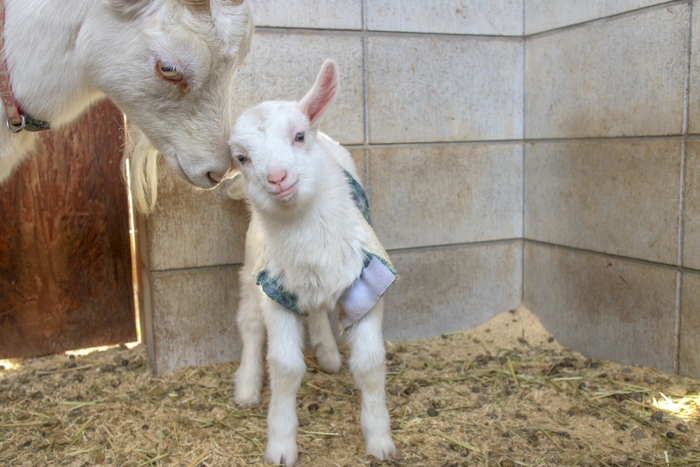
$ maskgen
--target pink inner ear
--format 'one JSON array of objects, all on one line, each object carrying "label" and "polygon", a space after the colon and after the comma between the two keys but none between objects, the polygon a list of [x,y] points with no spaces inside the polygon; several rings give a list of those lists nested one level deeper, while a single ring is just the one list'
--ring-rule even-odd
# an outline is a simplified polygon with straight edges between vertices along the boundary
[{"label": "pink inner ear", "polygon": [[338,89],[337,69],[335,63],[328,59],[324,64],[313,87],[305,97],[300,102],[302,109],[309,119],[311,125],[315,125],[326,109],[335,97]]}]

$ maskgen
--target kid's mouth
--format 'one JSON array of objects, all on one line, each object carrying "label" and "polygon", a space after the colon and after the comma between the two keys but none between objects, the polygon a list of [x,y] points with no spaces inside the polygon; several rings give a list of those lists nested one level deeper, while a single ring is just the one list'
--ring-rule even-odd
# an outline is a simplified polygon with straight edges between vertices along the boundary
[{"label": "kid's mouth", "polygon": [[275,198],[283,200],[288,200],[294,193],[296,189],[296,181],[295,183],[277,193],[274,193]]}]

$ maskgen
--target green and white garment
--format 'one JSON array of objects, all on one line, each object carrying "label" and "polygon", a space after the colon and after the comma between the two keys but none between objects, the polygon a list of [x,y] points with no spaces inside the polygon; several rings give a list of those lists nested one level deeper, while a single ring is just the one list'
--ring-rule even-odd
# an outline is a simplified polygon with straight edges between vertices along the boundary
[{"label": "green and white garment", "polygon": [[[349,172],[343,169],[347,179],[351,196],[356,206],[363,216],[370,240],[363,248],[365,259],[362,270],[358,272],[358,277],[340,298],[340,323],[344,329],[351,327],[370,311],[383,295],[388,288],[398,277],[397,273],[371,226],[368,198],[362,187]],[[271,276],[266,269],[261,269],[256,276],[256,283],[261,286],[264,293],[274,301],[298,316],[306,316],[307,312],[298,307],[298,298],[293,292],[285,290],[278,282],[276,278]]]}]

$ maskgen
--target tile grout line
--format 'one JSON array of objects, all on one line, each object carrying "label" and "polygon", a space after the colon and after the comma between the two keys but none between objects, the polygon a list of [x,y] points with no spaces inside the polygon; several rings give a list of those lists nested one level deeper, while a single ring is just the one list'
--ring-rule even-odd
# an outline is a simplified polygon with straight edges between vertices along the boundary
[{"label": "tile grout line", "polygon": [[488,145],[518,145],[532,143],[559,144],[576,143],[609,142],[639,142],[662,141],[700,141],[700,134],[689,134],[685,135],[679,134],[677,135],[655,135],[596,137],[545,138],[532,138],[489,140],[439,141],[425,141],[405,142],[383,143],[341,144],[345,147],[351,149],[396,148],[405,148],[435,146],[465,146]]},{"label": "tile grout line", "polygon": [[442,33],[438,32],[402,31],[394,31],[368,30],[364,24],[362,29],[334,29],[312,28],[279,27],[269,26],[258,26],[255,30],[255,34],[306,35],[341,36],[354,37],[387,37],[410,38],[433,39],[461,40],[494,41],[519,41],[523,39],[523,35],[497,35],[475,34]]},{"label": "tile grout line", "polygon": [[679,210],[678,232],[677,275],[675,313],[675,327],[674,331],[675,343],[674,373],[678,374],[680,370],[680,363],[681,351],[680,349],[681,341],[682,301],[683,257],[684,251],[684,235],[685,185],[687,142],[682,140],[681,145],[680,157]]},{"label": "tile grout line", "polygon": [[624,261],[630,263],[659,268],[680,273],[685,273],[700,274],[700,270],[686,267],[681,267],[674,263],[664,263],[651,260],[633,257],[602,251],[593,250],[564,244],[553,243],[546,241],[534,239],[525,239],[529,243],[555,249],[559,249],[575,253],[586,254],[593,256],[609,258],[619,261]]},{"label": "tile grout line", "polygon": [[685,138],[689,136],[689,118],[690,80],[691,70],[692,48],[692,34],[693,12],[693,2],[687,4],[687,9],[686,42],[686,58],[684,82],[684,101],[682,121],[682,134]]},{"label": "tile grout line", "polygon": [[682,296],[681,298],[682,290],[683,273],[680,270],[676,272],[676,299],[675,308],[674,331],[674,363],[673,361],[674,374],[680,374],[681,341],[680,343],[681,336],[680,334],[681,320],[681,314]]},{"label": "tile grout line", "polygon": [[417,253],[422,252],[446,250],[460,249],[509,244],[514,244],[523,240],[521,238],[514,237],[510,238],[507,238],[458,243],[447,244],[429,245],[412,247],[390,248],[386,249],[388,253],[393,254]]},{"label": "tile grout line", "polygon": [[524,38],[539,38],[585,27],[598,23],[632,16],[638,14],[642,14],[648,11],[667,8],[671,7],[692,1],[693,0],[670,0],[665,2],[621,12],[587,20],[578,23],[570,24],[536,32],[531,34],[524,34]]},{"label": "tile grout line", "polygon": [[[367,53],[367,38],[365,34],[367,27],[367,11],[366,0],[362,0],[361,4],[362,26],[362,30],[363,34],[361,39],[362,45],[363,88],[364,136],[363,140],[364,152],[365,188],[371,203],[371,176],[370,172],[369,155],[369,106],[368,99],[369,91],[368,76]],[[371,213],[371,204],[370,205],[370,215]]]},{"label": "tile grout line", "polygon": [[526,11],[525,1],[522,2],[522,100],[522,107],[521,146],[522,150],[521,159],[521,220],[521,293],[520,301],[523,306],[525,301],[525,277],[526,273],[525,262],[525,236],[526,196],[526,145],[525,141],[526,127],[527,81],[526,83],[527,52],[526,25]]},{"label": "tile grout line", "polygon": [[683,276],[682,270],[684,262],[685,199],[686,195],[685,189],[687,157],[687,140],[689,129],[689,120],[690,80],[692,52],[692,34],[693,12],[692,3],[687,3],[686,45],[686,58],[684,82],[684,92],[682,126],[683,139],[681,143],[680,166],[680,189],[678,235],[678,250],[677,263],[679,267],[677,274],[675,314],[675,347],[674,370],[676,374],[680,373],[681,351],[681,336],[683,296],[682,292]]}]

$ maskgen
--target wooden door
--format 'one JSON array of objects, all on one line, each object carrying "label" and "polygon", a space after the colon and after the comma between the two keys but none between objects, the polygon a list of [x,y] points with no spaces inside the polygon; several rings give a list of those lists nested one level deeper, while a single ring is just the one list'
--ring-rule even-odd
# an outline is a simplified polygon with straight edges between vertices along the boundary
[{"label": "wooden door", "polygon": [[42,133],[36,153],[30,156],[6,183],[0,185],[0,358],[38,356],[73,349],[133,341],[136,337],[130,249],[127,192],[120,175],[123,140],[123,116],[111,103],[102,103],[69,127]]}]

